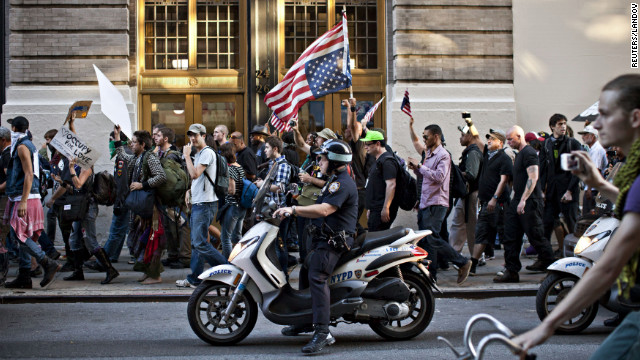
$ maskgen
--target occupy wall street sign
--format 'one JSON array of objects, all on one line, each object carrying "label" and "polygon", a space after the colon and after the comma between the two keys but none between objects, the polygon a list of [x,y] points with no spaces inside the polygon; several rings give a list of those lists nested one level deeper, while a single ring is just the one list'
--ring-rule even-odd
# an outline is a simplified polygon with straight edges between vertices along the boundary
[{"label": "occupy wall street sign", "polygon": [[97,160],[100,156],[100,154],[85,143],[74,133],[65,127],[61,127],[57,134],[50,142],[53,147],[70,160],[76,157],[78,166],[85,168],[89,168],[94,165]]}]

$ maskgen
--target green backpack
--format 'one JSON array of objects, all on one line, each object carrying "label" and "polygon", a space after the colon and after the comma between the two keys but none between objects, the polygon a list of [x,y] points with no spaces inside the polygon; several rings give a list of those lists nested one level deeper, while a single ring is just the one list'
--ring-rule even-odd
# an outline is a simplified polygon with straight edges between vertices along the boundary
[{"label": "green backpack", "polygon": [[181,154],[179,152],[169,151],[160,160],[160,162],[167,178],[166,182],[161,185],[157,188],[156,194],[163,205],[171,207],[179,207],[185,204],[185,194],[189,187],[189,178],[181,163],[177,162],[167,156],[172,153],[179,155]]}]

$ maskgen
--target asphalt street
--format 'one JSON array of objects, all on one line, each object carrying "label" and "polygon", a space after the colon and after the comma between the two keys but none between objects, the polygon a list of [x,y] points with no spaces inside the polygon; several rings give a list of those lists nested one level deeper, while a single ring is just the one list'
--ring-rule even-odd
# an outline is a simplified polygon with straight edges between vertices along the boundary
[{"label": "asphalt street", "polygon": [[[173,303],[76,303],[54,304],[6,304],[0,306],[0,358],[79,359],[117,358],[124,359],[268,359],[301,358],[300,348],[308,341],[309,336],[287,337],[280,335],[281,327],[270,323],[260,314],[256,327],[250,336],[236,346],[215,347],[202,342],[190,329],[186,315],[186,302]],[[513,297],[481,300],[437,299],[434,317],[426,331],[412,340],[403,342],[388,342],[377,336],[367,325],[340,324],[332,330],[338,342],[327,349],[322,358],[347,360],[356,359],[455,359],[453,354],[436,336],[444,336],[461,350],[464,326],[469,318],[477,313],[484,312],[497,317],[516,333],[520,333],[538,324],[534,297]],[[539,359],[586,359],[612,330],[601,325],[603,320],[612,315],[601,307],[599,315],[591,326],[578,336],[555,336],[546,344],[534,350]],[[518,358],[500,345],[495,345],[487,352],[485,359],[497,360]],[[474,337],[476,343],[483,336],[489,333],[489,327],[481,323]]]}]

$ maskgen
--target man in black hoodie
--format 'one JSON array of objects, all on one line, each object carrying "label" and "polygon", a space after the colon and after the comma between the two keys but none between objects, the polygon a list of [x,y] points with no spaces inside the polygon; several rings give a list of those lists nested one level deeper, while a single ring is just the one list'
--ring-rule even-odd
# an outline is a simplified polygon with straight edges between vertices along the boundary
[{"label": "man in black hoodie", "polygon": [[[553,114],[548,122],[553,136],[545,140],[543,148],[539,155],[541,166],[540,184],[545,198],[544,223],[544,235],[549,241],[554,227],[555,220],[562,213],[569,232],[573,232],[578,216],[579,178],[567,171],[563,171],[560,167],[560,158],[562,154],[583,149],[576,139],[567,136],[567,118],[561,114]],[[545,271],[542,267],[528,270]]]}]

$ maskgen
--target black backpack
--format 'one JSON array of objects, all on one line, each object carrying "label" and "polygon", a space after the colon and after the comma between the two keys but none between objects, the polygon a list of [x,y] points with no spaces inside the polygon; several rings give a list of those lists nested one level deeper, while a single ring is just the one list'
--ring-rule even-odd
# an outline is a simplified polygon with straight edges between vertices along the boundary
[{"label": "black backpack", "polygon": [[225,197],[228,193],[229,181],[228,165],[226,159],[222,156],[216,151],[212,148],[207,146],[205,149],[208,148],[212,150],[216,159],[216,177],[215,182],[211,179],[206,170],[203,173],[209,181],[214,187],[214,191],[218,200],[224,202]]},{"label": "black backpack", "polygon": [[[416,180],[403,165],[400,165],[405,162],[394,153],[390,156],[383,160],[384,161],[392,160],[398,169],[397,173],[395,194],[392,203],[396,204],[403,210],[409,211],[414,208],[419,198],[417,188],[417,184]],[[383,169],[381,169],[382,163],[378,161],[377,166],[381,174]]]},{"label": "black backpack", "polygon": [[460,168],[451,161],[450,187],[450,197],[455,198],[465,198],[468,194],[468,184],[461,171]]}]

